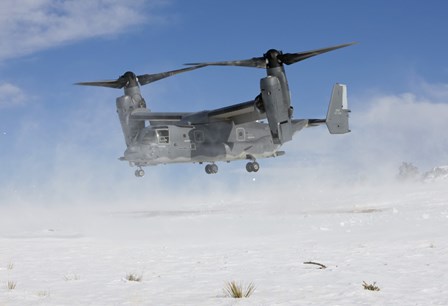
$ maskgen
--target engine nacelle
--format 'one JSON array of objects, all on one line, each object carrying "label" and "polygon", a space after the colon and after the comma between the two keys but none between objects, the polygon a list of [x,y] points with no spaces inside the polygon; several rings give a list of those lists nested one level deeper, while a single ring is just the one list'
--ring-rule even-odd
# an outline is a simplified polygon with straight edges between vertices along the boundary
[{"label": "engine nacelle", "polygon": [[275,76],[268,76],[260,80],[261,95],[271,133],[274,143],[278,144],[282,144],[288,141],[292,140],[293,131],[291,121],[292,110],[288,100],[283,96],[282,89],[279,79]]},{"label": "engine nacelle", "polygon": [[145,108],[146,104],[142,96],[138,87],[125,88],[125,95],[118,98],[116,100],[117,111],[120,121],[125,138],[126,145],[129,146],[136,137],[141,129],[145,127],[144,121],[130,120],[129,118],[132,111],[138,108]]}]

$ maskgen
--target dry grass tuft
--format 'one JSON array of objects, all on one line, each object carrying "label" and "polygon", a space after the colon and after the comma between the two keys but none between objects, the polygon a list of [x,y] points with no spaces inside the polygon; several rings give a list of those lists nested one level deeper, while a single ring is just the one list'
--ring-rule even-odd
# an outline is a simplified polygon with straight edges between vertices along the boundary
[{"label": "dry grass tuft", "polygon": [[71,273],[64,275],[64,280],[66,281],[70,281],[79,280],[80,278],[77,274]]},{"label": "dry grass tuft", "polygon": [[376,291],[380,291],[380,289],[377,285],[376,287],[376,282],[372,283],[374,284],[369,284],[364,281],[363,280],[363,284],[362,284],[365,290]]},{"label": "dry grass tuft", "polygon": [[126,280],[130,281],[141,282],[143,278],[143,276],[142,275],[138,275],[134,273],[130,273],[126,275]]},{"label": "dry grass tuft", "polygon": [[49,291],[39,291],[36,293],[38,297],[45,298],[50,296],[50,295]]},{"label": "dry grass tuft", "polygon": [[14,281],[8,281],[7,286],[8,290],[14,290],[16,287],[17,283]]},{"label": "dry grass tuft", "polygon": [[246,298],[250,297],[255,290],[255,286],[252,282],[248,284],[244,289],[244,286],[240,283],[233,281],[230,282],[226,283],[224,290],[224,292],[227,297],[236,298]]}]

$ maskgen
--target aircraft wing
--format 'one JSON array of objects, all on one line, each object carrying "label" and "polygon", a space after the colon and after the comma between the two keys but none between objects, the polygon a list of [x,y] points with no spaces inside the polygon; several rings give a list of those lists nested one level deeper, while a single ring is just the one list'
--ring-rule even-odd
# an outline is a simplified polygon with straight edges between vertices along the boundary
[{"label": "aircraft wing", "polygon": [[170,112],[171,113],[163,112],[150,112],[148,109],[144,108],[140,108],[133,111],[130,116],[130,119],[134,120],[138,120],[145,121],[143,120],[154,121],[161,121],[165,122],[170,121],[180,121],[186,116],[190,115],[192,113]]},{"label": "aircraft wing", "polygon": [[245,102],[221,108],[215,110],[209,111],[208,116],[211,120],[229,120],[233,121],[237,124],[245,123],[250,122],[257,120],[265,119],[266,117],[265,113],[259,110],[256,105],[257,101],[253,100],[251,101]]},{"label": "aircraft wing", "polygon": [[131,113],[130,118],[132,120],[139,120],[143,121],[147,120],[151,122],[175,122],[193,124],[204,124],[209,122],[224,121],[232,121],[238,124],[260,120],[266,118],[265,113],[259,110],[256,105],[256,100],[245,102],[217,109],[209,111],[205,111],[189,113],[183,112],[151,112],[147,109],[141,108],[135,110]]}]

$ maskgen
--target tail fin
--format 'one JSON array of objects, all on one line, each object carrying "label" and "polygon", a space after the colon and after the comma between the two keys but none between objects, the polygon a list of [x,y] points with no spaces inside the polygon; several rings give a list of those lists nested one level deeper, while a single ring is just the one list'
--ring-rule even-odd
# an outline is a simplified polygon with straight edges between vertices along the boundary
[{"label": "tail fin", "polygon": [[347,97],[347,89],[346,85],[340,84],[335,84],[333,88],[326,119],[326,124],[330,133],[333,134],[342,134],[350,132],[349,127],[349,113]]}]

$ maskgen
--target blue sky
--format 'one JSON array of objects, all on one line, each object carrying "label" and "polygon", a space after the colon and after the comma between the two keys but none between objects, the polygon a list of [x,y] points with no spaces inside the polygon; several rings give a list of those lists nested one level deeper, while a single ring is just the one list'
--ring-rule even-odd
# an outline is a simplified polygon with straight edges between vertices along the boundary
[{"label": "blue sky", "polygon": [[[284,159],[262,161],[264,175],[257,177],[258,182],[283,172],[296,162],[298,171],[312,171],[317,165],[335,165],[335,154],[344,154],[347,168],[363,169],[368,165],[382,163],[393,168],[401,160],[408,160],[424,168],[448,163],[447,116],[448,100],[448,36],[447,1],[291,1],[208,1],[204,0],[130,1],[19,1],[7,0],[0,3],[0,194],[5,198],[23,197],[23,192],[46,198],[50,194],[83,194],[108,193],[111,188],[130,188],[136,184],[141,188],[165,186],[174,180],[177,188],[191,189],[182,183],[194,176],[200,186],[211,184],[225,185],[233,188],[254,181],[244,171],[244,163],[223,164],[212,184],[200,165],[176,165],[151,168],[148,176],[136,183],[131,167],[117,160],[125,148],[115,110],[115,98],[121,94],[120,90],[72,86],[76,82],[116,78],[129,69],[138,74],[153,73],[180,68],[189,62],[243,59],[260,56],[271,47],[292,53],[355,41],[359,44],[316,57],[286,68],[297,119],[324,117],[332,85],[336,82],[347,83],[352,114],[352,133],[342,138],[328,135],[324,128],[300,133],[294,142],[284,147],[289,153]],[[230,104],[250,100],[258,94],[259,80],[266,73],[260,69],[229,67],[208,67],[145,86],[142,91],[151,109],[155,111],[191,111],[216,108]]]}]

